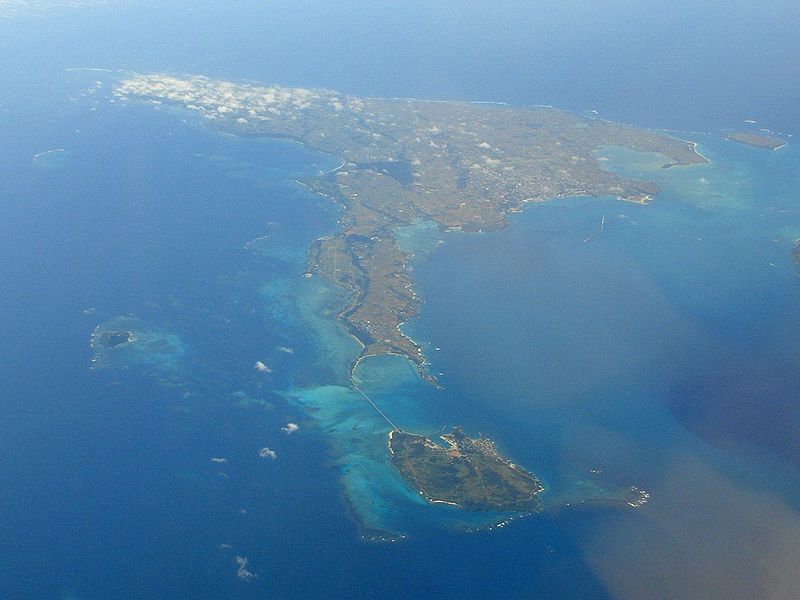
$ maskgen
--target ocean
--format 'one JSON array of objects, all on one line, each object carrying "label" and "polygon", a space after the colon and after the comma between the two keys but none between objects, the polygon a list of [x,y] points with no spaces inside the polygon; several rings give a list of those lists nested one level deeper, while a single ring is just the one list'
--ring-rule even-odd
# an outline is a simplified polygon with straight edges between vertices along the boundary
[{"label": "ocean", "polygon": [[[800,153],[793,142],[774,153],[724,142],[719,130],[746,125],[790,133],[796,130],[797,71],[783,58],[796,50],[797,8],[788,4],[754,8],[695,5],[649,13],[638,5],[528,9],[528,3],[506,2],[487,20],[476,4],[452,19],[452,2],[411,3],[400,9],[368,3],[244,3],[222,7],[142,2],[93,4],[0,19],[0,219],[1,438],[0,470],[1,598],[581,597],[792,597],[800,529],[797,378],[800,279],[788,253],[800,232]],[[346,383],[346,370],[356,346],[332,318],[342,293],[303,273],[309,243],[336,228],[337,207],[294,183],[294,179],[336,167],[336,159],[283,141],[225,137],[178,110],[141,103],[119,104],[109,92],[117,73],[84,69],[162,71],[336,89],[356,94],[550,104],[649,127],[692,131],[710,165],[663,170],[654,157],[607,147],[597,152],[609,169],[654,179],[664,190],[649,207],[584,197],[529,205],[502,233],[446,234],[421,226],[398,234],[417,254],[414,265],[423,312],[405,328],[424,347],[445,389],[432,389],[400,358],[367,359],[357,373],[358,385],[403,427],[431,433],[454,424],[495,439],[502,451],[543,478],[544,512],[498,528],[505,514],[467,518],[455,509],[426,507],[385,463],[385,424]],[[608,504],[634,486],[651,494],[639,510]],[[96,343],[104,332],[132,330],[138,343],[116,347]],[[746,29],[742,44],[724,43]]]}]

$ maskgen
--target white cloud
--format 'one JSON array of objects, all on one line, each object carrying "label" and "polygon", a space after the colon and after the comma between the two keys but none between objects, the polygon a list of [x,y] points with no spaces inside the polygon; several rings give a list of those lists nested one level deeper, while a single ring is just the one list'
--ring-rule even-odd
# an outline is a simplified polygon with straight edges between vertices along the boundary
[{"label": "white cloud", "polygon": [[254,367],[257,371],[267,373],[271,373],[272,369],[269,367],[263,362],[259,360],[255,363]]},{"label": "white cloud", "polygon": [[246,581],[250,580],[257,577],[257,575],[247,569],[248,561],[247,557],[240,556],[236,555],[236,562],[238,566],[237,573],[237,577]]},{"label": "white cloud", "polygon": [[57,14],[61,12],[65,9],[74,9],[86,6],[96,6],[108,4],[111,0],[0,0],[0,17],[25,15],[40,16],[45,16],[53,13]]},{"label": "white cloud", "polygon": [[299,430],[299,426],[296,423],[290,422],[288,424],[280,429],[288,435],[290,435]]},{"label": "white cloud", "polygon": [[258,452],[259,457],[264,458],[269,458],[273,460],[277,458],[276,452],[268,447],[264,447]]}]

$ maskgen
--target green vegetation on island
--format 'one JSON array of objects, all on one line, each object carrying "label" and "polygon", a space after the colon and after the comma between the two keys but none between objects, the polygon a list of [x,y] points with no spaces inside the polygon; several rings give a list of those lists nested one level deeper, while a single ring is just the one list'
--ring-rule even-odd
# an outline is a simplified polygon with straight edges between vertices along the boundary
[{"label": "green vegetation on island", "polygon": [[491,440],[481,437],[476,439],[470,438],[459,428],[454,428],[450,434],[439,436],[449,447],[444,447],[423,436],[413,434],[396,429],[389,434],[389,445],[392,462],[411,486],[418,490],[429,502],[450,504],[471,511],[492,511],[535,512],[541,508],[537,495],[544,490],[541,483],[531,474],[502,456]]},{"label": "green vegetation on island", "polygon": [[749,132],[730,132],[725,135],[725,139],[742,144],[764,149],[775,150],[785,145],[787,141],[772,135],[761,134]]},{"label": "green vegetation on island", "polygon": [[131,343],[137,339],[132,331],[106,331],[99,335],[97,342],[101,345],[107,347],[114,347],[122,344]]}]

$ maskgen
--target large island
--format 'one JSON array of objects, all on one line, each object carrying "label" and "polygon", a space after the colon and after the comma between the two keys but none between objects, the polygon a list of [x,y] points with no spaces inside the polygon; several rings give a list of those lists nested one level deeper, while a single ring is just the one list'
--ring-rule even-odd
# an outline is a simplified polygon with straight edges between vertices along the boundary
[{"label": "large island", "polygon": [[420,301],[414,291],[409,253],[400,247],[395,236],[398,228],[421,222],[435,222],[442,230],[487,231],[505,228],[508,214],[518,211],[527,203],[581,195],[618,198],[627,202],[644,203],[659,191],[653,183],[628,179],[603,169],[593,153],[602,146],[615,145],[664,155],[664,167],[707,162],[695,151],[694,144],[649,131],[581,117],[548,107],[514,107],[496,104],[354,97],[333,91],[248,85],[205,78],[152,74],[131,76],[116,87],[117,96],[175,104],[203,115],[213,126],[232,134],[273,136],[292,139],[342,159],[339,169],[302,182],[313,190],[336,199],[344,207],[338,231],[317,241],[310,252],[308,270],[351,292],[351,301],[338,315],[363,346],[361,356],[392,353],[406,356],[416,363],[422,376],[431,381],[421,348],[401,331],[401,324],[418,313]]}]

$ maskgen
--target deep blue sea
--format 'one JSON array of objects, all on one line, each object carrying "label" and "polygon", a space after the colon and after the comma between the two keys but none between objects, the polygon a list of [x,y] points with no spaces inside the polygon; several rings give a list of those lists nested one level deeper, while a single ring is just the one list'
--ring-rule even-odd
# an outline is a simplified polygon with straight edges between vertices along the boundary
[{"label": "deep blue sea", "polygon": [[[794,3],[591,4],[461,3],[294,2],[170,3],[141,0],[69,7],[54,1],[0,5],[0,599],[493,597],[498,598],[793,598],[800,592],[800,403],[800,272],[788,254],[800,233],[800,151],[795,141],[774,153],[724,142],[721,129],[746,127],[798,134],[800,12]],[[355,345],[333,318],[342,293],[303,275],[308,244],[336,228],[337,207],[296,184],[294,179],[335,167],[337,160],[284,141],[224,137],[176,109],[115,101],[110,91],[120,71],[198,73],[235,80],[337,89],[354,94],[549,104],[693,137],[710,165],[663,170],[657,157],[604,147],[597,155],[610,169],[656,181],[664,191],[648,207],[586,197],[529,205],[502,233],[446,234],[422,225],[397,234],[417,254],[414,265],[423,311],[406,329],[425,349],[445,389],[433,390],[399,358],[367,359],[356,375],[358,384],[402,426],[431,433],[452,424],[492,437],[506,454],[538,474],[547,486],[543,513],[494,528],[506,515],[467,518],[457,510],[425,506],[385,464],[385,425],[345,382]],[[100,349],[92,338],[121,328],[137,335],[135,344]],[[613,504],[634,486],[650,493],[649,503],[636,510]]]}]

